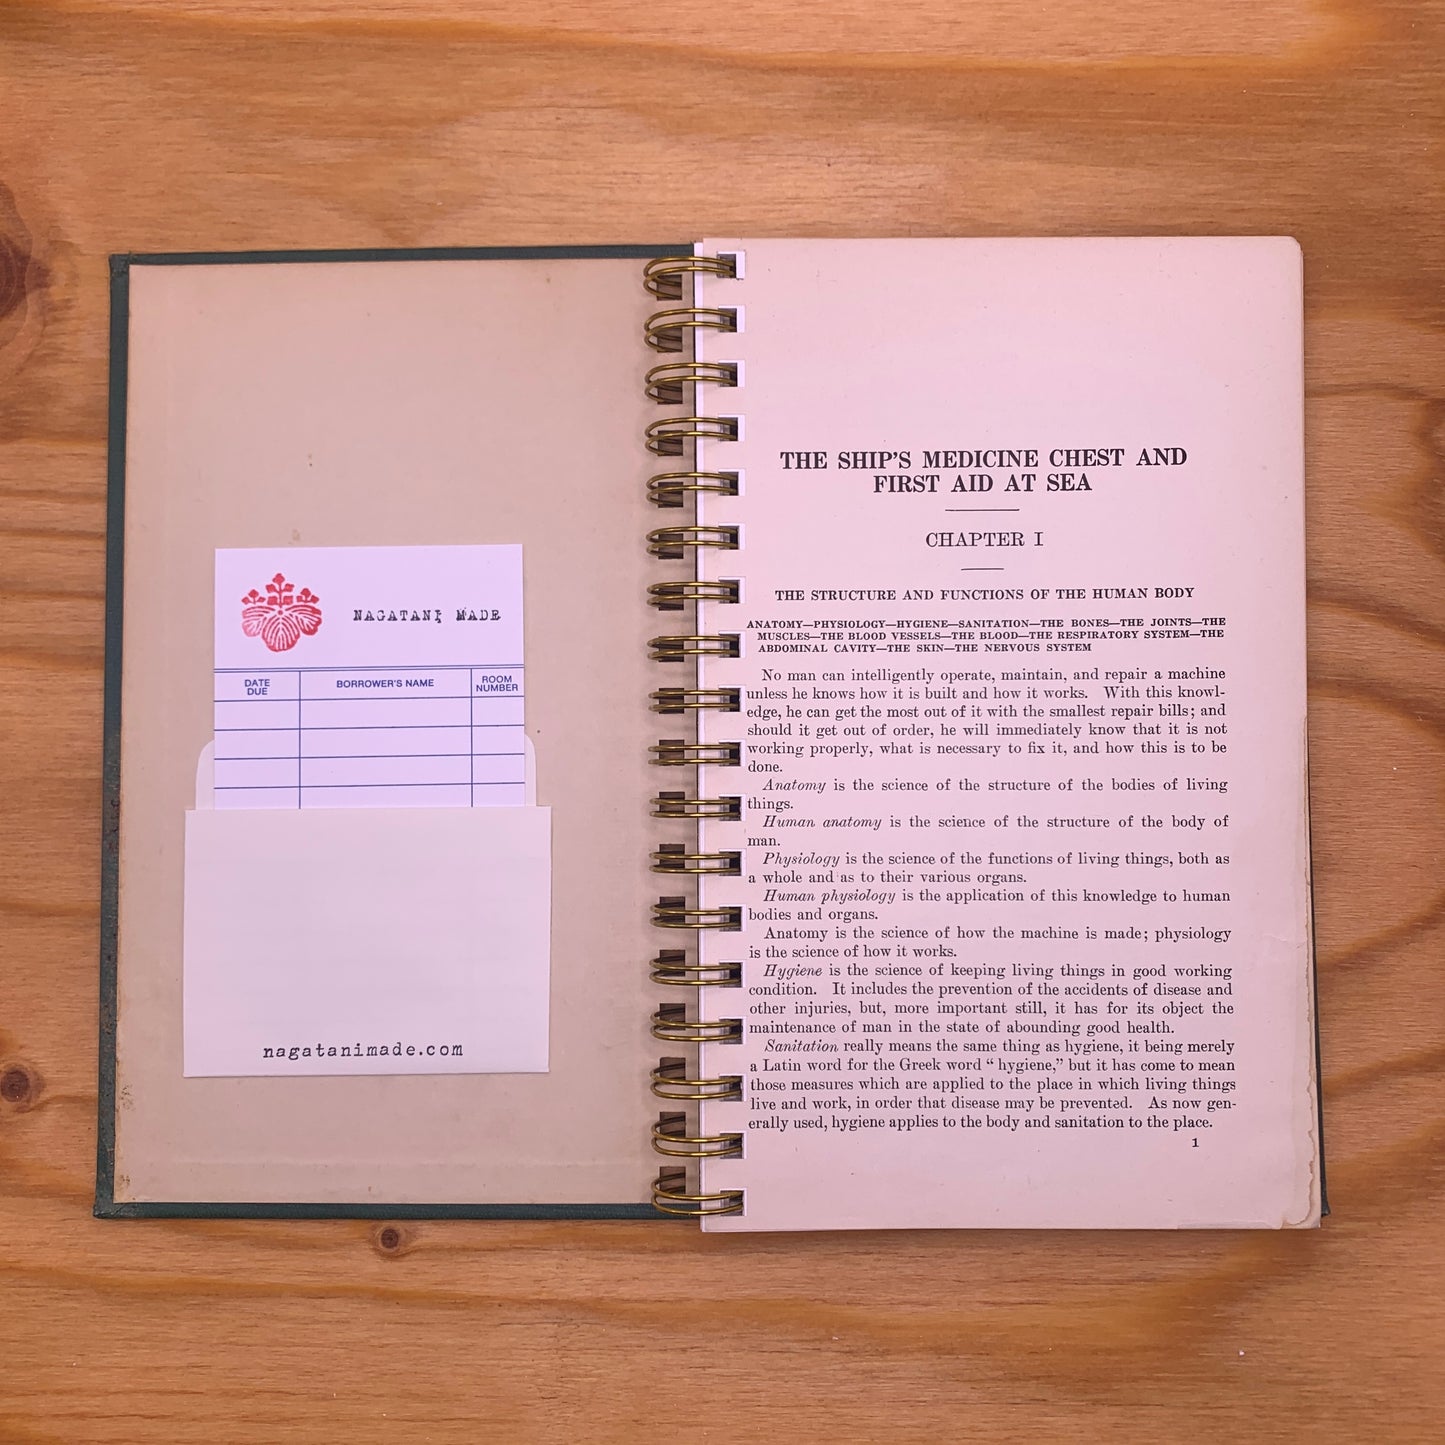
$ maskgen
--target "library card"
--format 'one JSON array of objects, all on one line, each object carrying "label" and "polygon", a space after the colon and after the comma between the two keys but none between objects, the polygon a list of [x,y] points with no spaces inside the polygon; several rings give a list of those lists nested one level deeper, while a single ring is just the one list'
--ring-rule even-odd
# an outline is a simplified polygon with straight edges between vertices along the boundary
[{"label": "library card", "polygon": [[223,549],[216,551],[214,689],[215,805],[218,809],[378,807],[475,807],[523,804],[526,790],[521,546],[515,545]]}]

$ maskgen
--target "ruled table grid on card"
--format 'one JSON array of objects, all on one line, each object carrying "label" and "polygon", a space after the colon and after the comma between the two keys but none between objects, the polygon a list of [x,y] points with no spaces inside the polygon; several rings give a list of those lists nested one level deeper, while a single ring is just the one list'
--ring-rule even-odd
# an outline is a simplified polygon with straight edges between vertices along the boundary
[{"label": "ruled table grid on card", "polygon": [[524,670],[520,664],[331,668],[215,669],[215,807],[253,808],[516,805],[525,802]]}]

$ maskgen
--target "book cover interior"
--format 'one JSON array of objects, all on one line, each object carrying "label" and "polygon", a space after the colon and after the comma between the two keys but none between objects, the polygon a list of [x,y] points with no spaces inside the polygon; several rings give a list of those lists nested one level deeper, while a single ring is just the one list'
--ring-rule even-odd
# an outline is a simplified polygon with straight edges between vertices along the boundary
[{"label": "book cover interior", "polygon": [[[647,584],[660,574],[640,542],[651,521],[638,474],[638,439],[649,416],[638,382],[639,338],[648,308],[641,249],[613,256],[129,265],[126,415],[113,1161],[102,1155],[102,1204],[109,1209],[283,1205],[610,1206],[645,1214],[650,1175],[646,959],[653,944],[638,883],[660,825],[648,818]],[[414,549],[520,548],[520,590],[464,558],[458,575]],[[499,806],[471,806],[494,783]]]}]

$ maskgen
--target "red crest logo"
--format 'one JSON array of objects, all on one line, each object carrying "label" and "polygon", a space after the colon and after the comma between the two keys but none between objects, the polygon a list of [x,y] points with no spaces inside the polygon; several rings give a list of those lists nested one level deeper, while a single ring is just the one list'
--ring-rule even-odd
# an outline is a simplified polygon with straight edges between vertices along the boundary
[{"label": "red crest logo", "polygon": [[247,637],[259,636],[272,652],[290,650],[303,635],[315,635],[322,623],[321,600],[306,587],[296,594],[294,585],[279,573],[266,585],[264,596],[254,588],[242,598],[242,630]]}]

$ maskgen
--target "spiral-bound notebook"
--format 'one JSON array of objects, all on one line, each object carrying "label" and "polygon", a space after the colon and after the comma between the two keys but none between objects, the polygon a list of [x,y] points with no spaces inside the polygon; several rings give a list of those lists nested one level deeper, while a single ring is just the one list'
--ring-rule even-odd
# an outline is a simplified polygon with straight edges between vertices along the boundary
[{"label": "spiral-bound notebook", "polygon": [[1311,946],[1304,703],[1300,254],[1282,238],[719,242],[651,247],[131,256],[114,260],[98,1215],[695,1217],[714,1231],[921,1227],[1301,1227],[1318,1223],[1323,1197]]}]

